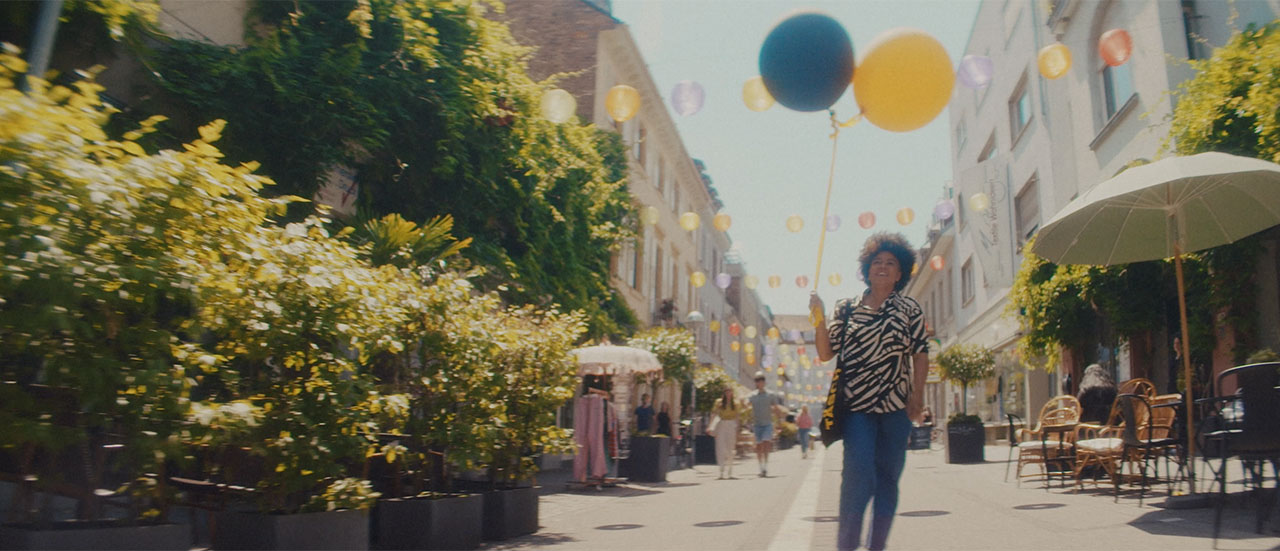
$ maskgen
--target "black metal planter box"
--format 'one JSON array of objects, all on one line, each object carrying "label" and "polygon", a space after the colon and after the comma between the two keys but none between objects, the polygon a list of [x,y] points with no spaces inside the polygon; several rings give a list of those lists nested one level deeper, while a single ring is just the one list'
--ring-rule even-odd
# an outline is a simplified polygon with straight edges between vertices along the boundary
[{"label": "black metal planter box", "polygon": [[47,528],[38,528],[22,525],[0,525],[0,550],[175,550],[186,551],[192,547],[191,526],[180,524],[121,525],[110,522],[58,522]]},{"label": "black metal planter box", "polygon": [[984,456],[985,430],[982,424],[947,424],[947,462],[953,464],[980,463],[985,461]]},{"label": "black metal planter box", "polygon": [[481,545],[484,525],[484,497],[478,494],[423,497],[379,500],[372,516],[373,548],[389,550],[418,549],[476,549]]},{"label": "black metal planter box", "polygon": [[213,537],[213,548],[217,550],[282,549],[315,550],[369,550],[369,512],[365,510],[343,510],[339,511],[280,515],[254,512],[224,512],[216,515],[217,528]]},{"label": "black metal planter box", "polygon": [[627,464],[626,469],[627,476],[631,481],[648,482],[665,482],[668,469],[668,457],[670,453],[671,439],[664,437],[633,437],[631,441],[630,454],[626,460]]},{"label": "black metal planter box", "polygon": [[708,435],[696,435],[696,447],[695,458],[697,464],[716,464],[715,451],[715,441],[714,436]]},{"label": "black metal planter box", "polygon": [[525,487],[490,491],[483,493],[483,536],[485,540],[504,540],[523,535],[535,533],[538,529],[538,495],[536,487]]}]

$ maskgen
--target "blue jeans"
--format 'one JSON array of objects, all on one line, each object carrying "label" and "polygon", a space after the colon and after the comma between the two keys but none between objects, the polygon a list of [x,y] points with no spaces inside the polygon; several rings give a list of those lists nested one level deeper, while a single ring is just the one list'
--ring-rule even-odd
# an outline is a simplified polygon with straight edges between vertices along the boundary
[{"label": "blue jeans", "polygon": [[798,429],[798,438],[799,444],[802,450],[802,454],[806,454],[807,456],[809,438],[811,429],[807,428]]},{"label": "blue jeans", "polygon": [[844,450],[837,548],[841,550],[856,549],[861,545],[862,523],[868,503],[874,498],[868,549],[876,550],[884,548],[898,503],[898,484],[905,462],[905,454],[912,424],[904,410],[883,414],[851,412],[845,414],[843,430]]}]

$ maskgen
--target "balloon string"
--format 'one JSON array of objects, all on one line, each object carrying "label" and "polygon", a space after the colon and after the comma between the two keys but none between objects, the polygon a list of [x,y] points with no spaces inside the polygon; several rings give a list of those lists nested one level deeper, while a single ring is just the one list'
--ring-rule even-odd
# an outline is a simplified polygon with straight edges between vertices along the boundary
[{"label": "balloon string", "polygon": [[[814,280],[814,292],[816,292],[820,283],[820,277],[826,236],[827,232],[826,223],[829,213],[831,192],[833,187],[839,133],[841,128],[845,128],[855,125],[862,117],[861,112],[842,123],[836,117],[834,110],[828,109],[833,133],[829,136],[832,140],[832,151],[828,182],[824,204],[823,215],[819,225],[820,229],[820,236],[817,255],[817,263]],[[822,318],[823,313],[815,308],[809,315],[812,326],[817,327]]]}]

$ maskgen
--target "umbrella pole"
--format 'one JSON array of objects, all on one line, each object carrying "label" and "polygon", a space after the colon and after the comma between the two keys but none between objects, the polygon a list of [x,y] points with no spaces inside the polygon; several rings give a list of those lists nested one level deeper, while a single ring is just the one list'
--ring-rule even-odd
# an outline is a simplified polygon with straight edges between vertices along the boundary
[{"label": "umbrella pole", "polygon": [[1192,411],[1193,405],[1192,373],[1189,352],[1189,338],[1181,246],[1175,243],[1175,265],[1181,332],[1181,353],[1183,361],[1185,392],[1184,407],[1186,414],[1187,448],[1187,462],[1191,493],[1196,494],[1195,475],[1195,447],[1193,417]]}]

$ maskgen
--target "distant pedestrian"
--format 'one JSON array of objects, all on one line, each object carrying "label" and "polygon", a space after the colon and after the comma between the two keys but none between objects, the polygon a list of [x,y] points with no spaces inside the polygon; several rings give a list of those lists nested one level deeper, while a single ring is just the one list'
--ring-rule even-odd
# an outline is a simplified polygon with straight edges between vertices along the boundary
[{"label": "distant pedestrian", "polygon": [[913,421],[920,421],[923,408],[923,392],[928,366],[928,352],[923,311],[915,299],[901,295],[916,264],[914,249],[901,234],[880,232],[868,238],[859,256],[860,271],[869,288],[858,298],[838,301],[830,325],[825,325],[823,302],[815,292],[811,293],[810,309],[819,319],[819,326],[828,328],[814,332],[819,360],[826,361],[837,356],[839,380],[833,382],[828,410],[822,418],[823,430],[841,429],[844,451],[837,538],[837,549],[855,549],[862,545],[862,524],[868,504],[874,499],[867,549],[884,550],[898,503],[898,484],[905,462],[906,450]]},{"label": "distant pedestrian", "polygon": [[635,409],[636,427],[637,432],[647,433],[651,431],[655,414],[654,410],[650,404],[650,397],[647,393],[642,395],[641,405]]},{"label": "distant pedestrian", "polygon": [[809,450],[809,437],[813,426],[813,422],[807,406],[801,406],[801,412],[796,421],[798,432],[798,438],[802,453],[802,458],[807,458],[807,453]]},{"label": "distant pedestrian", "polygon": [[720,471],[720,479],[734,479],[733,472],[733,466],[739,429],[739,420],[742,412],[731,388],[725,388],[721,398],[717,399],[713,407],[714,420],[709,433],[715,438],[715,447],[716,461]]},{"label": "distant pedestrian", "polygon": [[670,414],[670,406],[668,402],[663,402],[659,411],[656,417],[656,434],[664,435],[668,437],[672,437],[672,420]]},{"label": "distant pedestrian", "polygon": [[786,412],[782,405],[782,397],[765,389],[766,377],[762,371],[757,371],[754,378],[757,391],[748,398],[752,407],[753,421],[753,430],[756,441],[756,453],[760,471],[760,477],[767,477],[768,457],[772,449],[772,443],[774,430],[773,417],[775,413],[785,416]]}]

